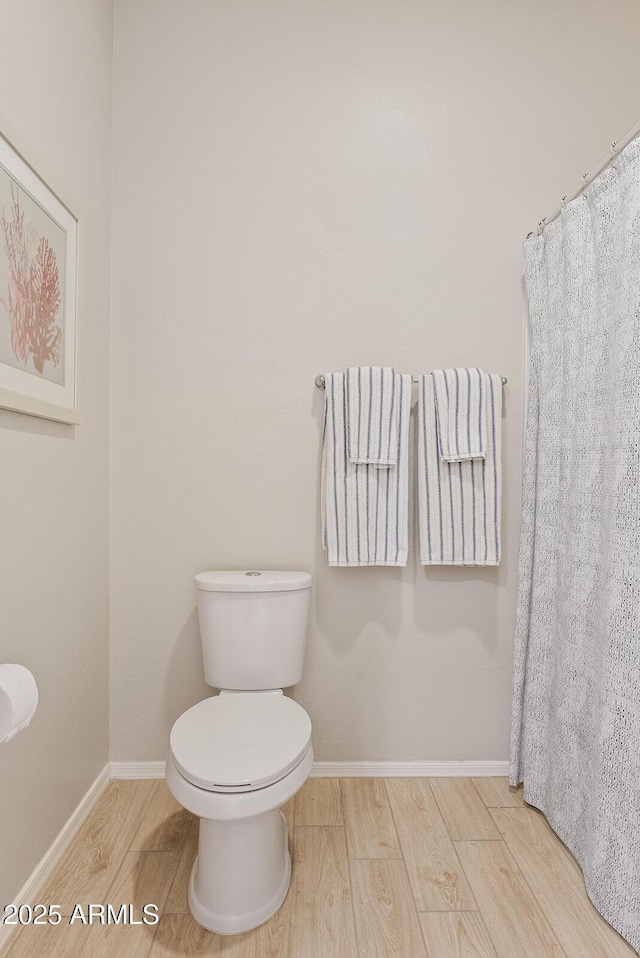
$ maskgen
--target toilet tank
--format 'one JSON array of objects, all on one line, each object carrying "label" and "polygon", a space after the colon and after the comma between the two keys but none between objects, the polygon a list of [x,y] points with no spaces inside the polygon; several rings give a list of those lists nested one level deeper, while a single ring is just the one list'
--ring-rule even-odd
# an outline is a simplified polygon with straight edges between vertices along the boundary
[{"label": "toilet tank", "polygon": [[200,573],[195,578],[198,595],[198,613],[206,683],[214,687],[232,690],[256,690],[284,688],[296,684],[302,676],[306,643],[311,583],[311,575],[305,572],[253,571],[215,571]]}]

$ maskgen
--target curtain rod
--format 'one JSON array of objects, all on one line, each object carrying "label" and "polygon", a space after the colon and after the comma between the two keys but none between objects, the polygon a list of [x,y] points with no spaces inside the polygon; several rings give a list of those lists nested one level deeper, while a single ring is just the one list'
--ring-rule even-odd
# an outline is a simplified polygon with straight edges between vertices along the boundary
[{"label": "curtain rod", "polygon": [[613,162],[617,154],[621,152],[626,146],[640,135],[640,120],[620,139],[612,143],[609,152],[588,172],[583,174],[581,184],[572,194],[563,196],[561,204],[553,213],[539,220],[537,229],[527,234],[527,238],[535,234],[540,235],[544,227],[556,219],[560,214],[565,205],[578,197],[581,193],[595,178],[600,173]]},{"label": "curtain rod", "polygon": [[[324,375],[321,374],[315,377],[315,384],[317,388],[321,389],[325,389],[326,385]],[[501,378],[503,386],[507,384],[508,380],[506,376],[502,376]],[[412,376],[412,382],[415,383],[419,382],[418,378]]]}]

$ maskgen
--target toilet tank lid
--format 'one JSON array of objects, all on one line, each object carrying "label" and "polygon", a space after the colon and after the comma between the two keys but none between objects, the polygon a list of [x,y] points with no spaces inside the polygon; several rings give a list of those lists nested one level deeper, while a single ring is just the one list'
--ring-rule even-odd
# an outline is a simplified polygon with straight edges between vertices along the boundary
[{"label": "toilet tank lid", "polygon": [[308,572],[291,571],[240,570],[242,571],[209,571],[198,574],[195,578],[196,587],[200,590],[226,592],[273,592],[305,590],[311,587],[312,577]]}]

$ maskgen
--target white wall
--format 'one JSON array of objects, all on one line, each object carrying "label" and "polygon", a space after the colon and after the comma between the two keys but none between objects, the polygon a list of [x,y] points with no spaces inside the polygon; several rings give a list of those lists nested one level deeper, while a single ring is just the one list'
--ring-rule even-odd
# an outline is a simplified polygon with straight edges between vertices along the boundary
[{"label": "white wall", "polygon": [[110,0],[20,0],[0,0],[2,51],[0,59],[0,129],[14,138],[34,165],[80,213],[79,285],[81,425],[74,427],[0,410],[0,661],[21,662],[34,672],[40,689],[40,707],[30,728],[0,748],[0,904],[12,900],[108,759],[108,379],[109,371],[112,6]]},{"label": "white wall", "polygon": [[[312,716],[317,759],[503,759],[507,757],[518,534],[522,396],[522,238],[638,116],[640,6],[633,0],[566,0],[559,2],[437,0],[284,0],[213,3],[209,0],[122,0],[116,4],[114,167],[114,302],[112,392],[112,758],[160,760],[166,753],[169,729],[178,714],[204,695],[192,576],[205,568],[308,568],[315,578],[313,618],[304,680],[294,693]],[[504,423],[504,562],[499,570],[417,568],[414,554],[408,569],[328,570],[319,544],[318,469],[323,395],[312,385],[315,374],[352,364],[390,364],[413,373],[450,365],[477,365],[509,376]]]}]

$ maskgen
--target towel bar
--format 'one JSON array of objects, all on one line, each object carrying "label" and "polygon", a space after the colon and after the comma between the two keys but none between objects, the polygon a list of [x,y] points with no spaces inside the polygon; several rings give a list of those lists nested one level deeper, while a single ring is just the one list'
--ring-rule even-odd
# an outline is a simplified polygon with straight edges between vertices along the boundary
[{"label": "towel bar", "polygon": [[[325,389],[325,378],[323,374],[320,374],[315,377],[315,384],[317,388],[321,389]],[[503,386],[507,384],[508,380],[505,376],[501,376]],[[415,377],[412,378],[413,383],[417,383],[418,379]]]}]

